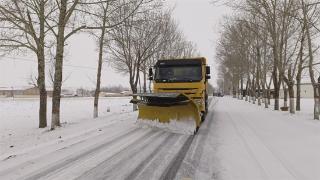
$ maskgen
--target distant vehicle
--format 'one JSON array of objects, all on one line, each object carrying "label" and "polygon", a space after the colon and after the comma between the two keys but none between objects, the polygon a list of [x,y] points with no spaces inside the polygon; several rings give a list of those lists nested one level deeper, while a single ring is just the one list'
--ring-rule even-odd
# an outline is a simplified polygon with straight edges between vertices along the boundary
[{"label": "distant vehicle", "polygon": [[61,97],[78,97],[78,95],[76,94],[61,94]]},{"label": "distant vehicle", "polygon": [[224,93],[220,92],[217,93],[215,92],[214,91],[213,96],[219,97],[223,97],[224,95]]}]

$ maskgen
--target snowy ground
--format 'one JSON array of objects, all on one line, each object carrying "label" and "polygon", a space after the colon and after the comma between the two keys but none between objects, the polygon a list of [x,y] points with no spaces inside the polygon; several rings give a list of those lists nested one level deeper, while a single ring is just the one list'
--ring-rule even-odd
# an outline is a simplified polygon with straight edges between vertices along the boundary
[{"label": "snowy ground", "polygon": [[[84,119],[80,115],[64,127],[52,132],[46,131],[38,131],[33,127],[29,127],[30,136],[25,137],[25,143],[20,140],[10,142],[15,143],[13,148],[8,148],[8,136],[1,137],[1,151],[5,150],[0,155],[0,179],[123,179],[166,179],[184,179],[253,180],[268,179],[272,180],[295,179],[313,180],[320,179],[320,154],[320,122],[312,120],[312,100],[303,100],[303,111],[291,116],[288,112],[278,112],[229,97],[211,99],[210,111],[196,136],[170,133],[156,129],[144,128],[139,127],[135,122],[138,114],[130,112],[129,105],[125,105],[127,101],[123,99],[124,106],[128,111],[119,109],[117,113],[111,114],[106,113],[101,118],[94,120],[90,119],[92,112],[84,107],[77,113],[83,113]],[[116,100],[117,106],[122,107],[120,101]],[[73,103],[79,106],[83,103]]]},{"label": "snowy ground", "polygon": [[[312,109],[312,100],[308,100],[304,101],[305,106],[303,110],[296,115],[290,115],[286,112],[278,112],[245,102],[230,98],[221,99],[213,111],[215,128],[211,141],[214,147],[216,147],[214,158],[216,167],[215,173],[219,179],[229,180],[236,179],[244,179],[248,180],[263,179],[280,180],[289,179],[287,180],[296,179],[313,180],[320,179],[320,172],[317,167],[320,167],[320,122],[312,119]],[[309,103],[310,109],[306,108]]]},{"label": "snowy ground", "polygon": [[[33,128],[38,126],[38,116],[37,118],[39,104],[39,100],[36,98],[14,98],[16,99],[8,98],[0,98],[0,126],[1,130],[5,128],[7,129],[16,128]],[[93,117],[93,98],[62,98],[61,103],[61,117],[62,123],[72,123],[81,121],[83,119],[87,119]],[[99,112],[100,116],[104,116],[116,113],[127,112],[132,110],[132,106],[129,102],[131,98],[129,97],[110,97],[108,98],[102,97],[99,102],[100,110]],[[48,100],[48,122],[50,126],[51,101],[52,101],[50,97]],[[111,114],[107,112],[107,107],[110,107]]]},{"label": "snowy ground", "polygon": [[[307,120],[312,120],[313,118],[313,113],[314,99],[310,98],[304,98],[306,99],[301,99],[301,111],[297,111],[295,116],[300,116],[298,117]],[[271,100],[271,106],[269,108],[272,110],[274,107],[274,102],[275,101]],[[280,99],[280,100],[279,104],[281,108],[284,104],[283,103],[283,99]],[[280,112],[283,114],[288,114],[288,112]],[[288,101],[288,107],[289,105],[289,99]],[[264,103],[262,106],[264,107]]]},{"label": "snowy ground", "polygon": [[[71,134],[82,132],[81,128],[88,126],[89,130],[91,127],[95,128],[104,125],[106,119],[119,120],[119,116],[127,116],[128,112],[132,112],[132,106],[129,102],[131,97],[118,97],[116,98],[100,98],[99,104],[100,108],[99,112],[100,118],[96,120],[92,120],[93,112],[93,98],[63,98],[61,102],[61,121],[64,128],[58,129],[60,133],[52,132],[48,132],[48,128],[44,129],[38,129],[38,113],[39,101],[35,98],[0,98],[0,156],[6,153],[32,147],[56,139],[61,136],[68,136]],[[48,125],[50,128],[51,120],[50,114],[51,106],[51,99],[48,99]],[[106,112],[109,106],[110,112]]]}]

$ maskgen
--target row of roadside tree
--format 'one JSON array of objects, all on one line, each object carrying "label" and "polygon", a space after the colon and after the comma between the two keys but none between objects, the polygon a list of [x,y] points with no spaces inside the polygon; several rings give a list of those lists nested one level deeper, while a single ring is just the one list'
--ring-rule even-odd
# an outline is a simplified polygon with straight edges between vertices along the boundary
[{"label": "row of roadside tree", "polygon": [[314,119],[319,119],[320,106],[319,93],[319,86],[317,69],[319,64],[317,57],[319,47],[320,19],[320,1],[314,0],[240,0],[227,3],[234,9],[236,13],[228,17],[226,17],[221,34],[221,38],[217,47],[217,58],[220,64],[219,75],[221,79],[219,85],[231,88],[235,97],[237,93],[242,98],[246,96],[252,97],[254,102],[257,98],[259,106],[263,98],[267,108],[272,94],[274,100],[274,109],[279,111],[279,98],[280,90],[284,89],[284,94],[289,93],[289,109],[292,114],[301,109],[300,101],[301,97],[301,82],[304,74],[306,74],[312,85],[314,93]]}]

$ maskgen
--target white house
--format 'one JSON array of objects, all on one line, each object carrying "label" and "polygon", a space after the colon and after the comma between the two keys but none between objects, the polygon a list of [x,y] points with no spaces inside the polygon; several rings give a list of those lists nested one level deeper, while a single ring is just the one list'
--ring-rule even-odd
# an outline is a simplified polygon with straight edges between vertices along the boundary
[{"label": "white house", "polygon": [[[313,87],[311,83],[301,83],[301,94],[300,92],[301,98],[313,98],[314,94],[313,89]],[[284,92],[282,88],[280,91],[280,98],[284,98]],[[294,87],[295,96],[296,98],[296,92],[297,94],[296,88],[296,84]],[[288,95],[289,97],[289,94]]]}]

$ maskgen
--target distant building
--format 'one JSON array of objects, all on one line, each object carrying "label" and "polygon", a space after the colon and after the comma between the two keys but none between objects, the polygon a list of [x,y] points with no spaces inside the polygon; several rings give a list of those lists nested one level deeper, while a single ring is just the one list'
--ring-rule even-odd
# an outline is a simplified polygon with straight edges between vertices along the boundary
[{"label": "distant building", "polygon": [[[39,96],[39,89],[37,87],[33,87],[31,88],[0,88],[0,97],[13,97],[17,96],[18,97]],[[52,96],[52,90],[47,90],[47,94],[49,97]]]},{"label": "distant building", "polygon": [[26,89],[23,91],[23,95],[30,96],[35,96],[39,95],[39,89],[37,87],[33,87],[31,88]]},{"label": "distant building", "polygon": [[[33,88],[28,88],[23,90],[23,95],[28,96],[39,96],[40,94],[39,88],[37,87],[31,87]],[[52,97],[53,91],[52,89],[47,89],[47,95],[50,97]]]},{"label": "distant building", "polygon": [[6,87],[0,87],[0,96],[3,97],[13,97],[19,95],[23,95],[23,93],[24,89],[20,88],[16,88],[10,87],[12,88]]},{"label": "distant building", "polygon": [[[300,87],[301,87],[301,91],[300,94],[301,98],[313,98],[314,94],[313,89],[313,87],[311,83],[302,83]],[[280,89],[280,98],[284,98],[284,93],[283,89]],[[295,96],[295,98],[297,93],[296,88],[296,84],[294,87]],[[288,96],[289,98],[289,93]]]}]

